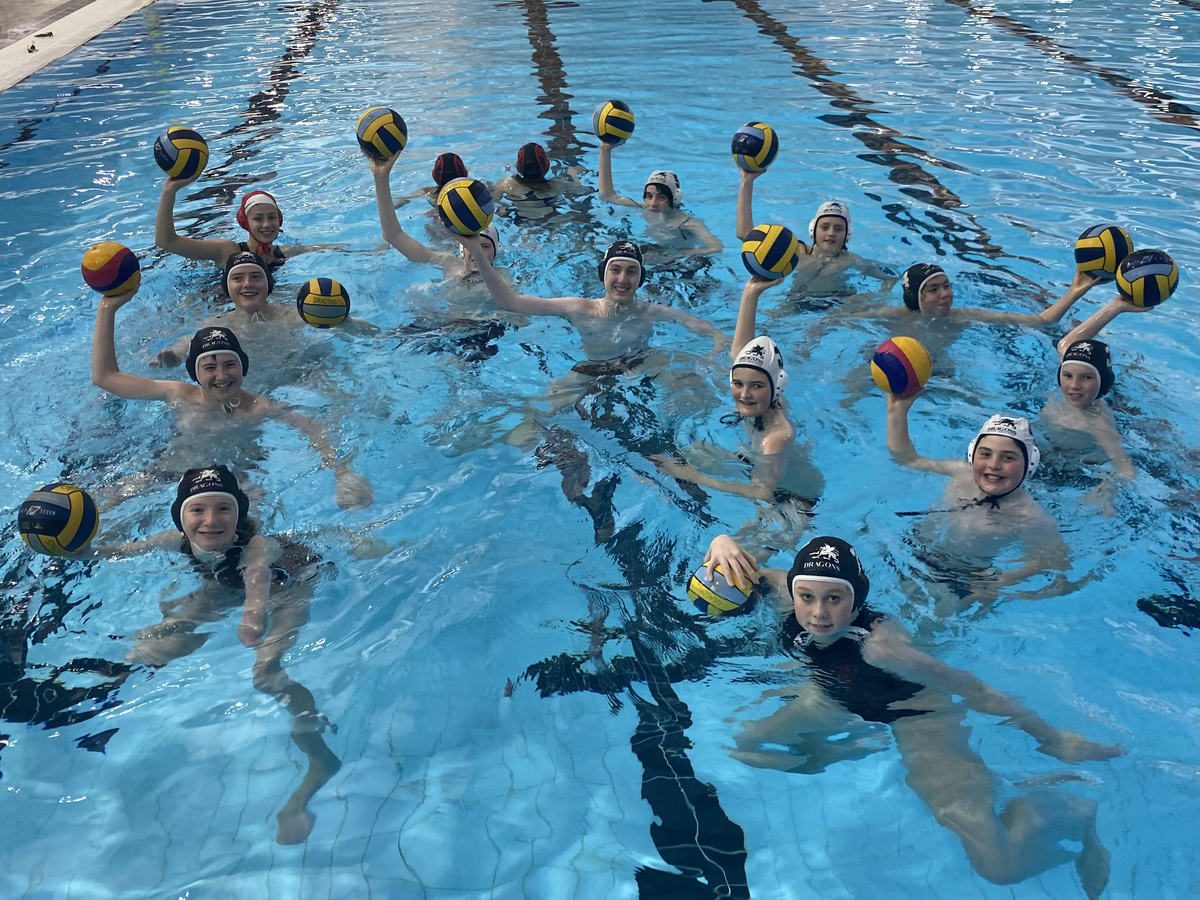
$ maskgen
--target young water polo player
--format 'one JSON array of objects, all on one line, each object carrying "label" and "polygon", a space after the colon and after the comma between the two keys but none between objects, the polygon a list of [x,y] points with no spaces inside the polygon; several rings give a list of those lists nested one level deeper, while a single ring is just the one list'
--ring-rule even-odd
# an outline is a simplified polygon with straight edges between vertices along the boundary
[{"label": "young water polo player", "polygon": [[283,655],[294,645],[299,629],[308,621],[310,599],[324,564],[310,549],[287,539],[263,536],[249,515],[249,499],[233,475],[223,466],[187,470],[179,483],[171,512],[176,529],[159,532],[145,539],[85,550],[90,557],[117,557],[158,550],[185,554],[202,583],[182,598],[162,603],[163,621],[136,633],[134,646],[128,655],[129,661],[159,668],[198,649],[211,637],[211,632],[196,632],[204,624],[218,621],[240,605],[243,613],[237,629],[238,640],[255,653],[252,675],[254,688],[275,698],[292,717],[291,738],[308,759],[308,768],[301,784],[277,815],[277,840],[284,845],[303,842],[310,833],[316,818],[305,808],[313,796],[340,768],[340,762],[320,736],[325,726],[310,690],[288,676],[282,665]]},{"label": "young water polo player", "polygon": [[1098,446],[1111,462],[1118,478],[1133,479],[1135,471],[1123,444],[1110,408],[1103,398],[1113,386],[1115,379],[1108,345],[1094,338],[1115,317],[1124,313],[1148,312],[1153,307],[1137,307],[1117,295],[1060,340],[1057,346],[1060,362],[1058,370],[1059,394],[1051,396],[1041,414],[1048,439],[1057,449],[1089,451]]},{"label": "young water polo player", "polygon": [[665,456],[654,456],[653,460],[660,470],[675,478],[756,500],[779,500],[780,493],[801,503],[807,511],[824,488],[821,477],[795,442],[796,430],[789,420],[783,403],[787,378],[782,353],[768,336],[755,336],[758,299],[765,290],[782,283],[751,276],[743,288],[731,350],[730,390],[735,406],[733,421],[743,426],[750,445],[751,457],[740,457],[752,463],[751,482],[718,479],[701,472],[694,465]]},{"label": "young water polo player", "polygon": [[174,206],[178,192],[197,178],[198,174],[191,179],[168,178],[165,182],[157,211],[155,240],[157,245],[168,252],[194,260],[208,260],[223,269],[228,258],[239,252],[253,252],[273,271],[283,265],[286,259],[315,248],[296,246],[281,248],[275,244],[283,225],[283,215],[274,197],[264,190],[251,190],[241,198],[236,216],[238,224],[247,231],[247,240],[240,242],[224,239],[196,239],[177,235],[174,222]]},{"label": "young water polo player", "polygon": [[339,460],[321,425],[287,407],[245,390],[242,385],[250,361],[232,330],[218,326],[200,329],[191,339],[185,367],[195,386],[181,382],[152,379],[120,371],[115,346],[115,313],[136,295],[137,288],[122,295],[102,297],[97,309],[92,352],[92,380],[97,386],[123,399],[163,400],[174,408],[180,431],[203,434],[212,440],[214,433],[225,432],[220,442],[228,442],[227,426],[263,423],[267,420],[278,421],[301,431],[335,477],[335,499],[341,508],[364,507],[373,501],[370,484],[352,471],[346,463]]},{"label": "young water polo player", "polygon": [[683,192],[678,176],[670,171],[656,171],[647,176],[641,201],[617,193],[613,185],[611,158],[615,145],[601,142],[599,151],[598,193],[602,200],[619,205],[641,208],[645,214],[648,228],[648,237],[665,250],[670,258],[689,256],[710,256],[720,253],[724,245],[701,220],[683,211]]},{"label": "young water polo player", "polygon": [[[1066,571],[1070,558],[1053,519],[1025,489],[1023,484],[1039,467],[1041,456],[1027,419],[992,415],[969,444],[965,460],[933,459],[918,454],[909,435],[908,413],[918,394],[903,398],[888,393],[886,418],[887,446],[895,461],[915,470],[946,475],[951,479],[940,501],[923,516],[921,546],[935,547],[965,563],[956,567],[961,577],[941,579],[954,590],[954,597],[934,597],[937,614],[957,614],[974,602],[991,603],[1000,589],[1039,574]],[[1017,541],[1021,544],[1023,565],[1001,572],[989,568],[1000,553]]]},{"label": "young water polo player", "polygon": [[412,194],[400,197],[394,202],[394,208],[399,209],[412,199],[423,198],[430,204],[431,214],[436,215],[436,201],[441,188],[451,180],[469,177],[467,167],[461,157],[452,152],[443,152],[436,157],[431,170],[433,185],[421,187]]},{"label": "young water polo player", "polygon": [[[782,628],[782,651],[799,663],[790,669],[805,679],[795,687],[771,690],[762,699],[784,703],[768,717],[747,723],[736,737],[735,759],[759,767],[814,775],[832,762],[863,756],[879,747],[877,723],[887,725],[906,771],[906,781],[939,822],[958,837],[976,873],[997,884],[1014,884],[1072,859],[1088,897],[1099,897],[1109,878],[1109,857],[1095,830],[1096,805],[1092,800],[1046,788],[1014,797],[997,813],[996,778],[974,749],[967,711],[1000,717],[1036,740],[1038,751],[1068,763],[1112,758],[1122,751],[1052,726],[1013,697],[992,688],[971,673],[944,664],[917,647],[901,624],[867,606],[871,582],[852,546],[837,537],[815,537],[799,550],[789,571],[759,568],[755,558],[725,534],[712,540],[705,559],[710,581],[717,565],[729,578],[753,582],[763,575],[788,613]],[[1082,844],[1078,852],[1062,848],[1065,840]]]},{"label": "young water polo player", "polygon": [[[882,291],[889,291],[895,282],[895,275],[879,264],[849,251],[848,244],[851,234],[851,223],[849,209],[841,202],[829,201],[819,205],[809,225],[810,246],[801,242],[802,252],[793,274],[793,289],[808,295],[837,295],[850,293],[846,278],[848,272],[856,272],[880,281]],[[740,240],[745,240],[756,225],[752,209],[754,181],[764,173],[740,170],[740,182],[737,202],[736,233]]]},{"label": "young water polo player", "polygon": [[578,180],[576,171],[569,169],[565,177],[550,177],[551,162],[544,148],[536,142],[528,142],[518,149],[512,172],[500,179],[493,188],[493,193],[509,202],[519,218],[534,221],[545,221],[556,214],[558,201],[565,194],[580,194],[587,190]]}]

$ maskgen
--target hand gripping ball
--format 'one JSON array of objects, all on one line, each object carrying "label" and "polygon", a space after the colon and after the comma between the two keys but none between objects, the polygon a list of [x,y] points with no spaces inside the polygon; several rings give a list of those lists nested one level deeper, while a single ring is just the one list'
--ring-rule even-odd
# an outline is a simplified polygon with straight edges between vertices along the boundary
[{"label": "hand gripping ball", "polygon": [[760,122],[751,122],[743,126],[734,134],[731,144],[731,151],[735,162],[741,169],[752,173],[765,171],[776,158],[779,148],[779,140],[774,130],[770,125]]},{"label": "hand gripping ball", "polygon": [[109,296],[126,293],[140,285],[140,266],[137,258],[131,250],[118,242],[106,241],[95,244],[84,253],[81,263],[81,272],[84,280],[90,288]]},{"label": "hand gripping ball", "polygon": [[618,100],[611,100],[603,102],[595,109],[592,122],[594,133],[605,143],[616,145],[623,143],[632,136],[635,126],[635,117],[628,104]]},{"label": "hand gripping ball", "polygon": [[154,157],[157,164],[170,178],[190,180],[199,175],[205,167],[209,156],[209,148],[203,137],[192,129],[182,126],[169,126],[156,137],[154,144]]},{"label": "hand gripping ball", "polygon": [[752,275],[769,280],[777,280],[790,274],[796,266],[799,256],[800,243],[791,230],[782,225],[757,225],[747,236],[742,244],[741,255],[744,266]]},{"label": "hand gripping ball", "polygon": [[706,614],[717,616],[740,612],[747,608],[754,591],[753,582],[737,588],[729,583],[720,565],[714,568],[710,582],[706,566],[701,565],[690,578],[687,585],[687,595],[697,609]]},{"label": "hand gripping ball", "polygon": [[361,150],[370,157],[380,161],[386,161],[403,151],[408,139],[407,127],[403,118],[395,111],[385,107],[371,107],[362,113],[357,121],[356,128],[357,139]]}]

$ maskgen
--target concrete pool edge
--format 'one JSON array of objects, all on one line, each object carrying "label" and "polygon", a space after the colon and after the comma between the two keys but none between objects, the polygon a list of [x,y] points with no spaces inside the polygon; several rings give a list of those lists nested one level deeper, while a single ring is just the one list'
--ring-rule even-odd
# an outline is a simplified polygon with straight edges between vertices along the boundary
[{"label": "concrete pool edge", "polygon": [[[151,4],[155,0],[96,0],[46,25],[32,23],[28,34],[0,49],[0,91],[7,90],[90,40],[134,13]],[[53,31],[51,37],[35,37],[34,32]],[[31,46],[37,47],[35,51],[29,51]]]}]

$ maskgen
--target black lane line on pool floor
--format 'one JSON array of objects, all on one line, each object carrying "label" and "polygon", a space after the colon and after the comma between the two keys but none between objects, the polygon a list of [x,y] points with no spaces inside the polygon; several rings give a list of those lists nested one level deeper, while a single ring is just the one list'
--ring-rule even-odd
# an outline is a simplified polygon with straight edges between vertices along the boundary
[{"label": "black lane line on pool floor", "polygon": [[[877,107],[832,77],[839,73],[790,34],[785,24],[775,19],[754,0],[701,0],[705,3],[731,2],[793,60],[795,73],[810,82],[839,112],[820,115],[819,120],[848,130],[872,152],[858,155],[861,160],[888,168],[890,180],[901,186],[899,191],[931,207],[926,214],[932,225],[918,219],[903,204],[885,203],[879,195],[863,192],[866,196],[880,204],[887,219],[907,230],[919,232],[921,242],[929,244],[938,255],[945,254],[942,243],[949,245],[960,259],[968,260],[980,269],[1001,271],[1012,281],[988,278],[989,283],[1011,287],[1011,281],[1039,288],[1039,284],[1003,266],[986,261],[1005,257],[1045,267],[1044,261],[1009,253],[993,241],[987,229],[970,213],[963,211],[966,203],[934,175],[901,155],[914,157],[930,165],[974,175],[964,166],[938,158],[907,141],[923,139],[899,132],[874,120],[868,112]],[[969,226],[962,225],[951,216],[954,211],[967,220]]]},{"label": "black lane line on pool floor", "polygon": [[569,165],[581,165],[585,149],[575,132],[570,104],[573,95],[568,92],[564,65],[557,48],[557,39],[549,25],[548,5],[543,0],[518,0],[526,23],[526,32],[532,48],[532,62],[542,93],[536,100],[546,106],[546,110],[538,114],[538,118],[548,119],[551,123],[547,129],[549,140],[548,152],[551,159],[564,161]]},{"label": "black lane line on pool floor", "polygon": [[962,10],[970,15],[1000,26],[1010,33],[1023,39],[1040,52],[1056,61],[1095,76],[1115,88],[1124,96],[1148,108],[1154,117],[1168,124],[1200,130],[1200,112],[1180,102],[1172,96],[1155,88],[1138,84],[1130,77],[1102,66],[1059,45],[1052,39],[1019,21],[990,9],[980,9],[967,0],[944,0],[949,4]]}]

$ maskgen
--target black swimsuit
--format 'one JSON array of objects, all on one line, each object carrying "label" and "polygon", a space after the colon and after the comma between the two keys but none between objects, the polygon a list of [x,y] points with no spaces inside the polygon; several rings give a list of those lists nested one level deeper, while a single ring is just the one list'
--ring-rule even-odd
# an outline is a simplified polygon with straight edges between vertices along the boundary
[{"label": "black swimsuit", "polygon": [[[272,585],[280,587],[290,586],[295,583],[313,580],[319,573],[322,560],[314,551],[304,545],[282,537],[275,537],[282,549],[280,556],[270,567]],[[240,535],[235,546],[226,551],[223,559],[213,567],[192,559],[203,577],[211,579],[224,586],[236,590],[244,590],[245,586],[241,558],[243,551],[251,536]]]},{"label": "black swimsuit", "polygon": [[811,641],[810,635],[800,627],[794,615],[789,615],[783,624],[782,637],[785,652],[807,664],[813,680],[831,698],[853,713],[870,722],[890,723],[900,718],[924,714],[922,710],[890,709],[889,704],[910,699],[923,689],[922,685],[904,680],[864,661],[862,657],[861,642],[869,636],[871,627],[886,617],[863,606],[846,634],[827,646]]},{"label": "black swimsuit", "polygon": [[[272,245],[270,257],[262,261],[272,272],[282,266],[286,261],[286,257],[278,246]],[[237,245],[242,252],[255,252],[251,248],[248,242],[241,242]],[[260,255],[258,259],[263,259]]]}]

